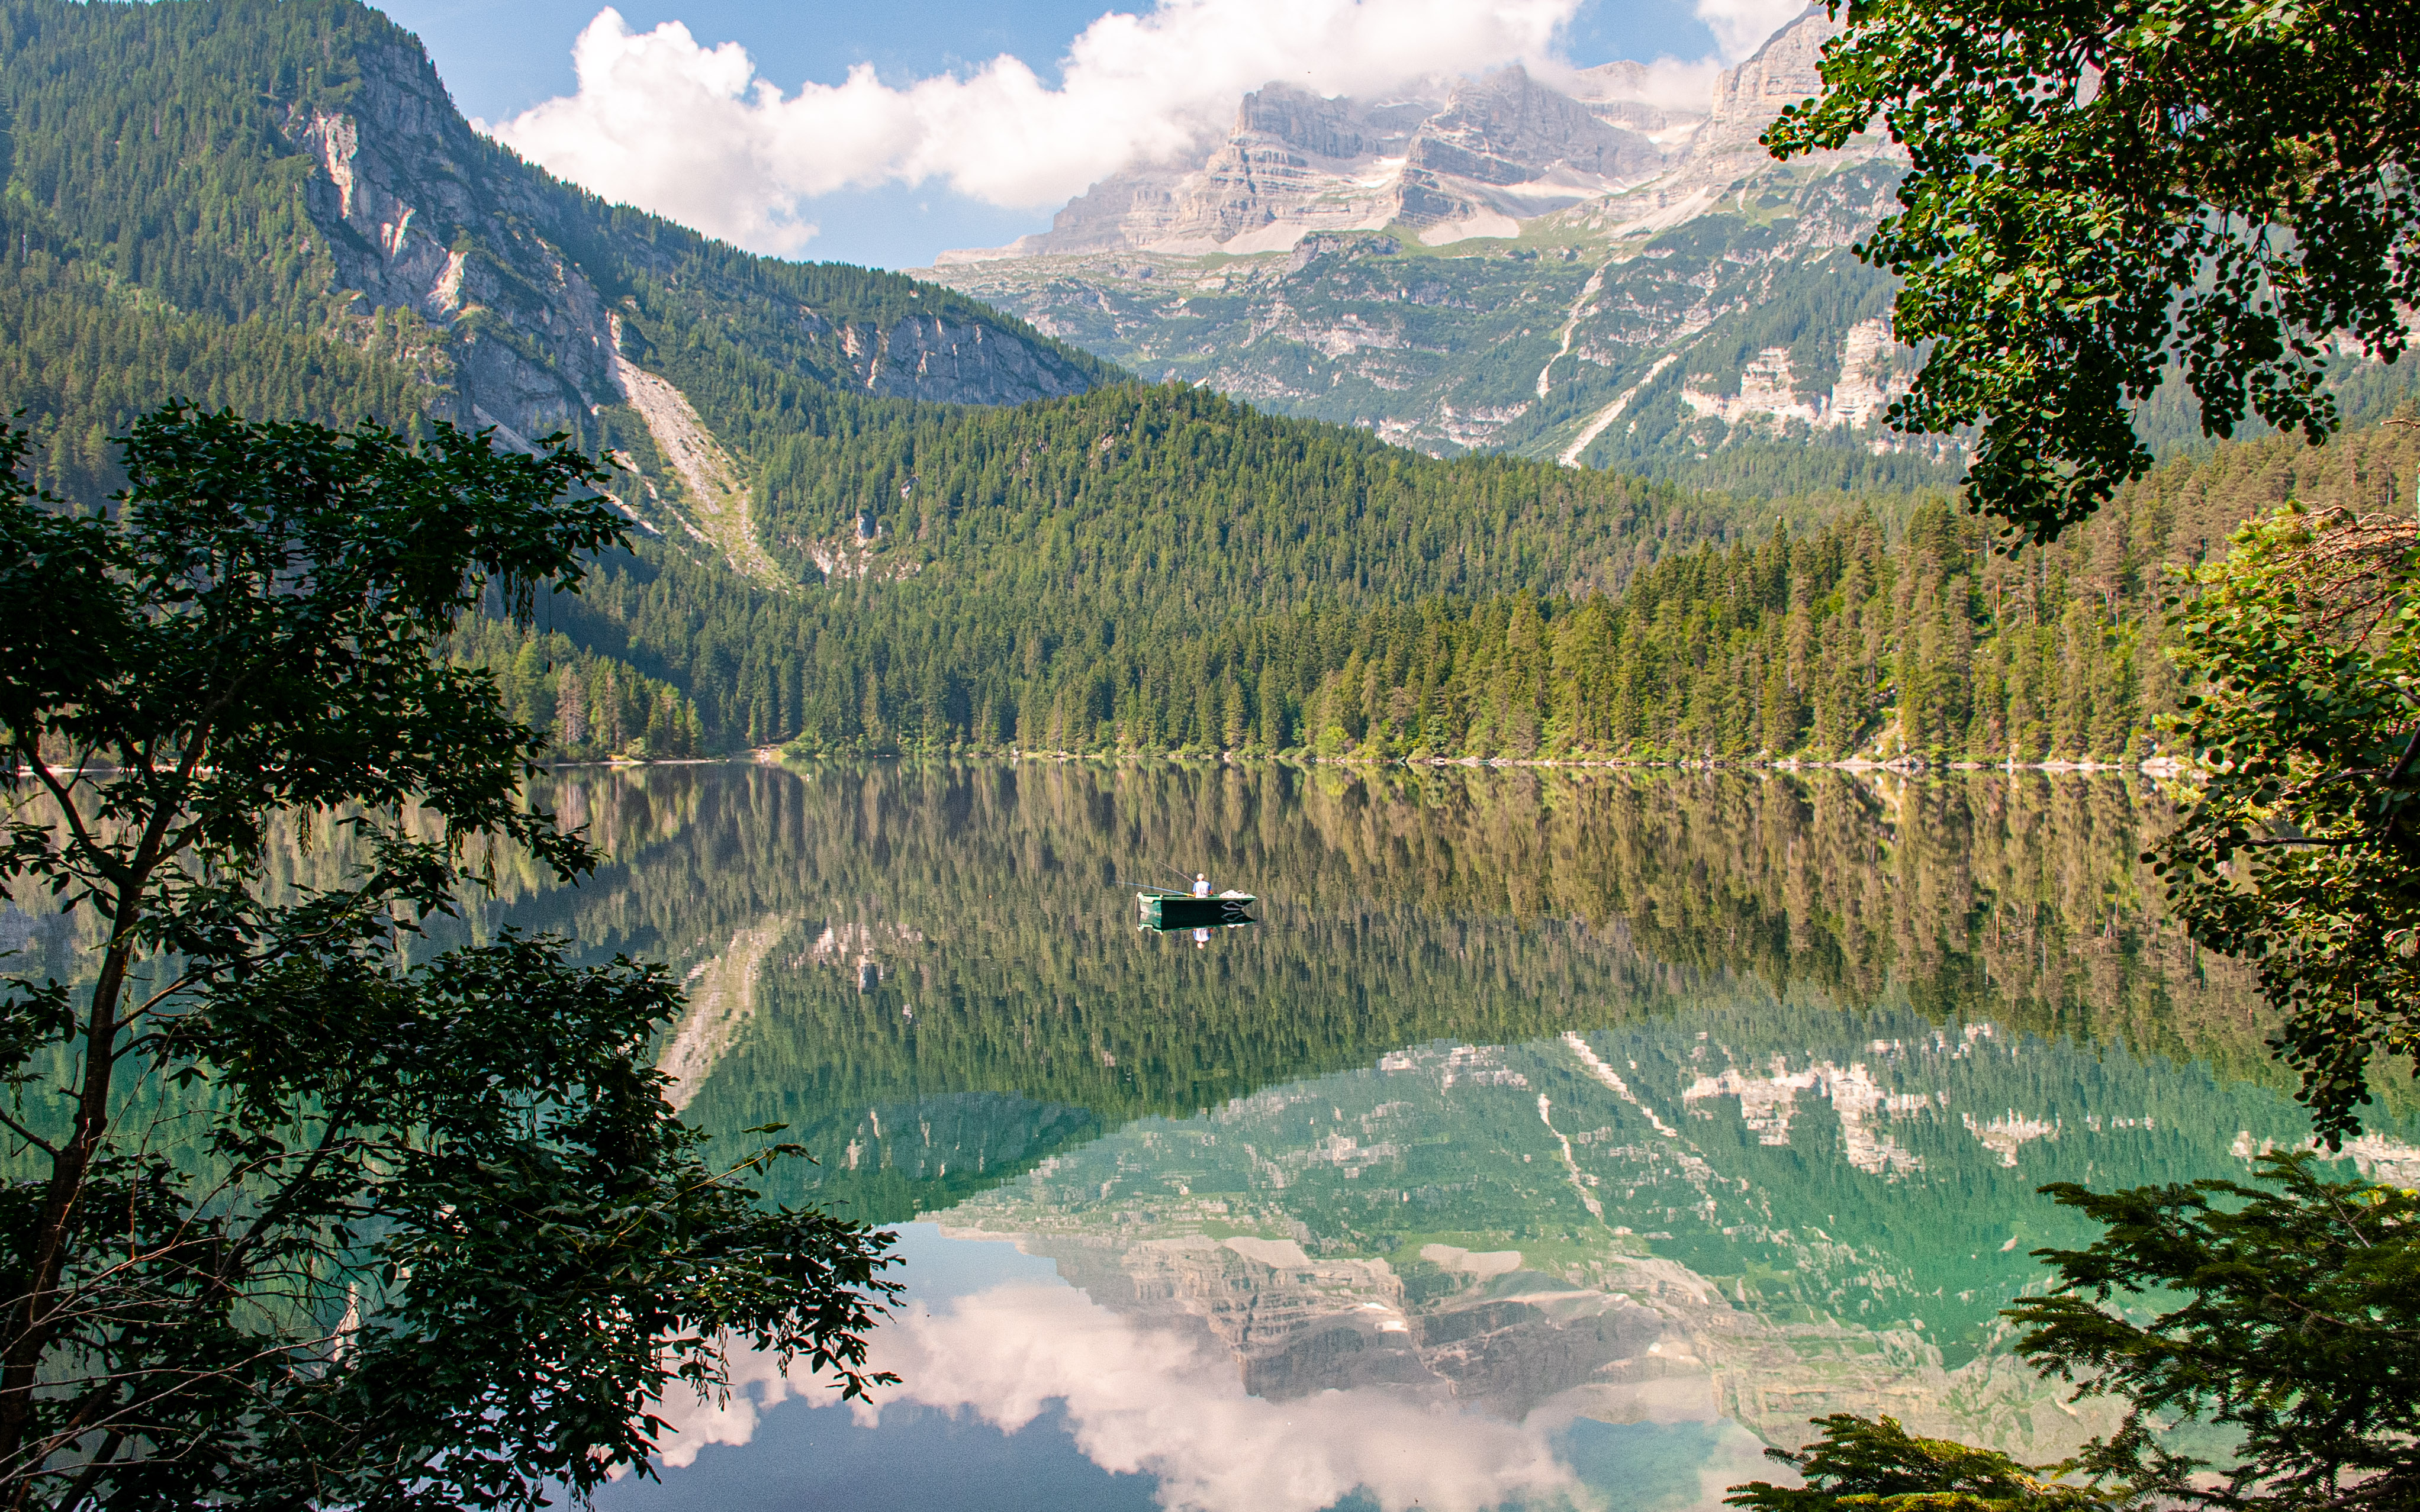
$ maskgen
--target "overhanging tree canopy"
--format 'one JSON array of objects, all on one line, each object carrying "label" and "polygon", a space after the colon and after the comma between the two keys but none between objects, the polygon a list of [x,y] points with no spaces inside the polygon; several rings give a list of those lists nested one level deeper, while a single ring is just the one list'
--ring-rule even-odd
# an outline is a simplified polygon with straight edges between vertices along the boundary
[{"label": "overhanging tree canopy", "polygon": [[[718,1170],[663,1100],[651,1035],[680,999],[659,966],[568,964],[554,942],[511,936],[411,966],[399,947],[477,877],[488,846],[517,844],[566,881],[591,869],[595,853],[519,797],[544,736],[505,717],[488,674],[440,660],[447,630],[489,591],[576,586],[586,554],[621,539],[620,517],[583,487],[599,474],[567,446],[522,457],[441,424],[418,450],[374,425],[347,434],[170,409],[139,422],[122,445],[131,487],[113,518],[76,517],[0,486],[0,594],[23,610],[0,618],[0,746],[16,776],[0,856],[5,897],[84,912],[100,936],[89,977],[0,983],[0,1501],[11,1505],[536,1506],[551,1483],[582,1494],[617,1467],[645,1464],[661,1391],[719,1382],[726,1338],[837,1370],[846,1391],[867,1385],[861,1332],[880,1310],[886,1237],[813,1211],[764,1207],[742,1179],[789,1147],[760,1149]],[[279,897],[266,866],[278,823],[362,857],[342,884]]]},{"label": "overhanging tree canopy", "polygon": [[1936,434],[1978,426],[1967,489],[1976,506],[2037,542],[2052,541],[2151,463],[2130,418],[2177,362],[2212,435],[2226,437],[2248,413],[2319,440],[2337,422],[2322,380],[2331,352],[2353,349],[2392,361],[2411,341],[2404,312],[2420,300],[2420,26],[2400,0],[1860,0],[1823,59],[1823,96],[1788,108],[1763,138],[1777,157],[1838,147],[1880,118],[1912,160],[1896,215],[1882,221],[1858,254],[1905,279],[1894,314],[1898,339],[1931,347],[1916,385],[1889,412],[1894,426]]}]

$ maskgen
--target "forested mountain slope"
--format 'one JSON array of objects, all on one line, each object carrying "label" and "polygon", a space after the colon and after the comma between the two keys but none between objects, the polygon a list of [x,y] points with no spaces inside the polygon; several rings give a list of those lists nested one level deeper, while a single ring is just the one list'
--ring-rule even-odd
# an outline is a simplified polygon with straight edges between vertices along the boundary
[{"label": "forested mountain slope", "polygon": [[[796,740],[808,748],[1283,749],[1451,754],[2114,754],[2139,749],[2164,671],[2148,620],[2156,561],[2223,534],[2243,501],[2179,516],[2160,490],[2240,469],[2383,455],[2391,440],[2351,440],[2315,455],[2256,447],[2140,486],[2102,524],[2020,567],[1989,557],[1980,535],[1890,471],[1833,467],[1846,453],[1769,435],[1756,488],[1720,494],[1513,456],[1428,459],[1351,426],[1276,417],[1186,384],[1144,385],[955,294],[889,274],[755,258],[561,185],[468,130],[411,38],[351,0],[177,0],[131,7],[0,0],[0,103],[10,124],[0,210],[0,404],[24,407],[43,484],[89,503],[116,484],[109,434],[173,394],[264,417],[489,424],[508,446],[560,425],[621,465],[620,497],[659,535],[605,563],[586,595],[545,604],[535,625],[466,625],[455,651],[498,667],[514,702],[571,756],[684,754]],[[1833,314],[1863,319],[1869,290],[1840,283]],[[1741,326],[1742,353],[1788,333]]]},{"label": "forested mountain slope", "polygon": [[[628,369],[710,363],[761,383],[780,378],[861,393],[992,403],[1079,393],[1115,371],[961,296],[892,274],[756,257],[563,184],[469,129],[412,37],[354,0],[178,0],[121,6],[11,0],[0,5],[0,110],[8,123],[0,267],[0,404],[24,407],[39,439],[44,482],[74,496],[96,497],[116,482],[103,437],[170,393],[257,413],[404,421],[423,409],[518,440],[563,428],[593,446],[649,438]],[[738,424],[706,394],[693,402],[717,435]],[[667,472],[657,486],[677,501],[683,486]]]},{"label": "forested mountain slope", "polygon": [[[1421,464],[1373,448],[1410,478],[1437,477],[1472,501],[1466,539],[1502,547],[1423,557],[1406,543],[1319,563],[1298,605],[1255,613],[1243,583],[1309,566],[1279,530],[1236,532],[1236,580],[1215,550],[1088,551],[1080,529],[1015,535],[978,570],[952,564],[950,518],[936,501],[911,528],[944,545],[923,571],[873,571],[801,595],[768,595],[671,556],[613,574],[583,600],[550,607],[555,624],[689,690],[707,741],[792,739],[810,749],[1313,750],[1324,755],[1712,759],[2141,760],[2175,691],[2164,642],[2164,566],[2219,553],[2237,522],[2291,497],[2316,507],[2385,508],[2420,466],[2420,439],[2380,425],[2313,449],[2287,437],[2236,444],[2158,470],[2055,547],[2001,558],[1983,526],[1937,499],[1896,520],[1822,500],[1750,536],[1719,500],[1668,494],[1673,548],[1611,581],[1588,573],[1588,553],[1528,555],[1523,540],[1582,539],[1587,475],[1499,458]],[[580,700],[560,703],[507,625],[466,631],[460,654],[534,669],[507,692],[570,744],[597,738]],[[1132,391],[1107,390],[1070,404],[1088,413]],[[1381,541],[1388,493],[1360,517]],[[1119,616],[1117,602],[1152,602],[1165,611]],[[1688,548],[1684,530],[1735,538]],[[1599,518],[1619,518],[1622,501],[1598,499]]]},{"label": "forested mountain slope", "polygon": [[[1198,678],[1203,640],[1247,621],[1311,616],[1339,623],[1451,595],[1580,594],[1619,586],[1649,563],[1705,539],[1737,537],[1784,511],[1807,523],[1842,507],[1835,498],[1752,503],[1508,457],[1430,460],[1348,429],[1270,417],[1198,389],[1130,384],[1019,409],[905,409],[862,403],[810,408],[806,428],[771,449],[762,473],[769,548],[803,587],[768,593],[680,552],[651,548],[575,600],[554,600],[538,627],[610,654],[690,692],[705,743],[718,748],[804,737],[812,746],[889,750],[959,745],[1165,748],[1202,740],[1121,711],[1147,687]],[[582,697],[558,705],[534,682],[526,710],[574,749],[605,740]],[[464,631],[459,654],[504,663],[521,656],[515,627],[491,622]],[[1207,743],[1232,745],[1221,712]]]}]

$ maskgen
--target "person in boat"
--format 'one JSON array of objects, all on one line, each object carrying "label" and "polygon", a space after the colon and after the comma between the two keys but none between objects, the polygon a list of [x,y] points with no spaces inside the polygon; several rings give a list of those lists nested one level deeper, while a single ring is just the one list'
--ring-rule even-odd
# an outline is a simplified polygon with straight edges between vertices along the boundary
[{"label": "person in boat", "polygon": [[1197,873],[1191,891],[1193,896],[1199,898],[1206,898],[1210,896],[1211,888],[1205,873]]}]

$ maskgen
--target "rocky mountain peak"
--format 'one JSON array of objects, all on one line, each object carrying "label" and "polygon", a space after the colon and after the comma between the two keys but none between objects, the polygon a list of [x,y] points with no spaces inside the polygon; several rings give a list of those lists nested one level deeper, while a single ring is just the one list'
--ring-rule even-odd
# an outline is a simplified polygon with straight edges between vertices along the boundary
[{"label": "rocky mountain peak", "polygon": [[1444,110],[1421,124],[1411,144],[1398,188],[1399,218],[1408,226],[1428,227],[1497,219],[1523,220],[1522,211],[1555,208],[1652,176],[1665,168],[1665,149],[1641,132],[1608,124],[1575,98],[1541,84],[1516,64],[1459,85]]},{"label": "rocky mountain peak", "polygon": [[1437,99],[1418,97],[1371,103],[1322,96],[1286,82],[1275,82],[1243,97],[1228,144],[1229,149],[1249,143],[1290,148],[1311,156],[1339,162],[1403,155],[1421,123],[1437,108]]},{"label": "rocky mountain peak", "polygon": [[1813,7],[1777,32],[1745,61],[1720,75],[1713,90],[1710,117],[1704,131],[1708,150],[1755,146],[1755,140],[1787,105],[1821,93],[1821,48],[1844,28],[1819,7]]},{"label": "rocky mountain peak", "polygon": [[[1414,147],[1415,156],[1432,156],[1437,147],[1450,147],[1493,162],[1493,169],[1474,165],[1469,175],[1500,182],[1519,182],[1560,162],[1595,170],[1608,152],[1639,135],[1604,122],[1581,100],[1538,82],[1518,63],[1459,85],[1443,111],[1422,124]],[[1655,158],[1652,144],[1644,144],[1648,157]]]},{"label": "rocky mountain peak", "polygon": [[1772,447],[1793,460],[1821,450],[1838,477],[1931,479],[1942,457],[1906,453],[1874,420],[1905,385],[1912,356],[1890,336],[1891,281],[1847,253],[1889,204],[1900,169],[1892,145],[1876,136],[1813,159],[1776,164],[1756,140],[1782,107],[1820,92],[1820,52],[1838,28],[1811,7],[1694,102],[1659,95],[1656,72],[1633,62],[1563,73],[1510,67],[1440,87],[1424,85],[1385,109],[1273,85],[1244,102],[1233,132],[1198,163],[1106,180],[1065,213],[1048,235],[942,272],[953,285],[1153,377],[1183,378],[1282,411],[1365,425],[1385,439],[1444,453],[1480,447],[1676,474],[1720,466],[1726,447]]},{"label": "rocky mountain peak", "polygon": [[[1703,109],[1657,99],[1650,69],[1633,61],[1613,62],[1545,81],[1517,64],[1462,81],[1423,81],[1383,101],[1323,96],[1284,82],[1271,83],[1241,100],[1231,131],[1197,161],[1133,168],[1103,179],[1059,212],[1049,231],[995,249],[945,252],[941,267],[1027,256],[1126,252],[1246,255],[1287,251],[1308,234],[1404,225],[1433,247],[1479,237],[1515,237],[1524,224],[1555,212],[1580,212],[1605,227],[1646,213],[1657,226],[1701,212],[1716,201],[1713,187],[1770,167],[1755,139],[1784,105],[1820,91],[1820,49],[1839,27],[1813,6],[1742,64],[1719,76]],[[1623,197],[1644,190],[1650,199],[1627,204]]]}]

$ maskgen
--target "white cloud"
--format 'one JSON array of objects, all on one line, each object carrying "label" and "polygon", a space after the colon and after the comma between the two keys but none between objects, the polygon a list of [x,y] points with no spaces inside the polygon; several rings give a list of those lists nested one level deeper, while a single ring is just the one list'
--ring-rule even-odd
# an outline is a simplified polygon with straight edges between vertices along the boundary
[{"label": "white cloud", "polygon": [[1240,95],[1280,78],[1328,94],[1373,93],[1422,75],[1461,73],[1522,58],[1544,58],[1578,0],[1164,0],[1144,15],[1105,14],[1071,43],[1060,88],[1047,88],[1023,61],[1003,54],[968,76],[939,75],[893,87],[862,66],[839,85],[808,85],[790,96],[760,77],[738,43],[705,47],[677,21],[635,35],[615,9],[601,10],[574,44],[579,88],[488,130],[502,142],[569,179],[759,250],[795,254],[814,233],[797,211],[800,202],[839,189],[932,180],[993,205],[1041,208],[1067,199],[1121,166],[1171,158],[1230,122]]},{"label": "white cloud", "polygon": [[1809,8],[1807,0],[1696,0],[1695,13],[1714,34],[1719,56],[1727,66],[1751,55],[1774,33]]},{"label": "white cloud", "polygon": [[[1054,1400],[1062,1401],[1077,1448],[1107,1472],[1156,1475],[1159,1504],[1172,1512],[1319,1512],[1359,1488],[1387,1511],[1475,1512],[1575,1485],[1572,1471],[1553,1454],[1547,1421],[1515,1426],[1378,1388],[1329,1391],[1281,1403],[1248,1396],[1232,1359],[1213,1359],[1185,1337],[1125,1319],[1066,1286],[1013,1282],[961,1299],[951,1310],[902,1317],[873,1334],[874,1365],[905,1378],[858,1418],[870,1427],[884,1403],[911,1402],[973,1416],[1009,1434],[1027,1427]],[[761,1412],[790,1389],[767,1360],[743,1355],[734,1361],[737,1390],[727,1405],[700,1404],[679,1393],[657,1411],[674,1427],[662,1462],[675,1467],[690,1464],[704,1443],[748,1443]]]},{"label": "white cloud", "polygon": [[[1688,61],[1666,55],[1642,66],[1634,85],[1624,85],[1629,96],[1672,110],[1702,112],[1706,109],[1713,85],[1726,65],[1714,55]],[[1577,90],[1585,69],[1563,60],[1529,64],[1531,72],[1544,83],[1559,89]]]},{"label": "white cloud", "polygon": [[[1373,95],[1422,77],[1466,74],[1518,60],[1555,69],[1555,37],[1579,7],[1570,0],[1161,0],[1145,13],[1102,15],[1070,43],[1059,88],[1047,87],[1025,62],[1004,54],[968,75],[941,74],[893,86],[861,66],[838,85],[808,84],[792,95],[760,76],[738,42],[705,46],[678,21],[635,34],[616,9],[601,9],[574,44],[578,89],[484,131],[551,171],[591,189],[758,251],[795,255],[817,234],[801,207],[834,190],[935,181],[992,206],[1042,208],[1061,203],[1126,165],[1176,159],[1227,127],[1241,95],[1280,78],[1325,94]],[[1804,7],[1799,0],[1697,0],[1697,12],[1715,33],[1723,61],[1735,61]],[[1655,64],[1658,93],[1701,92],[1713,60],[1683,64]]]}]

